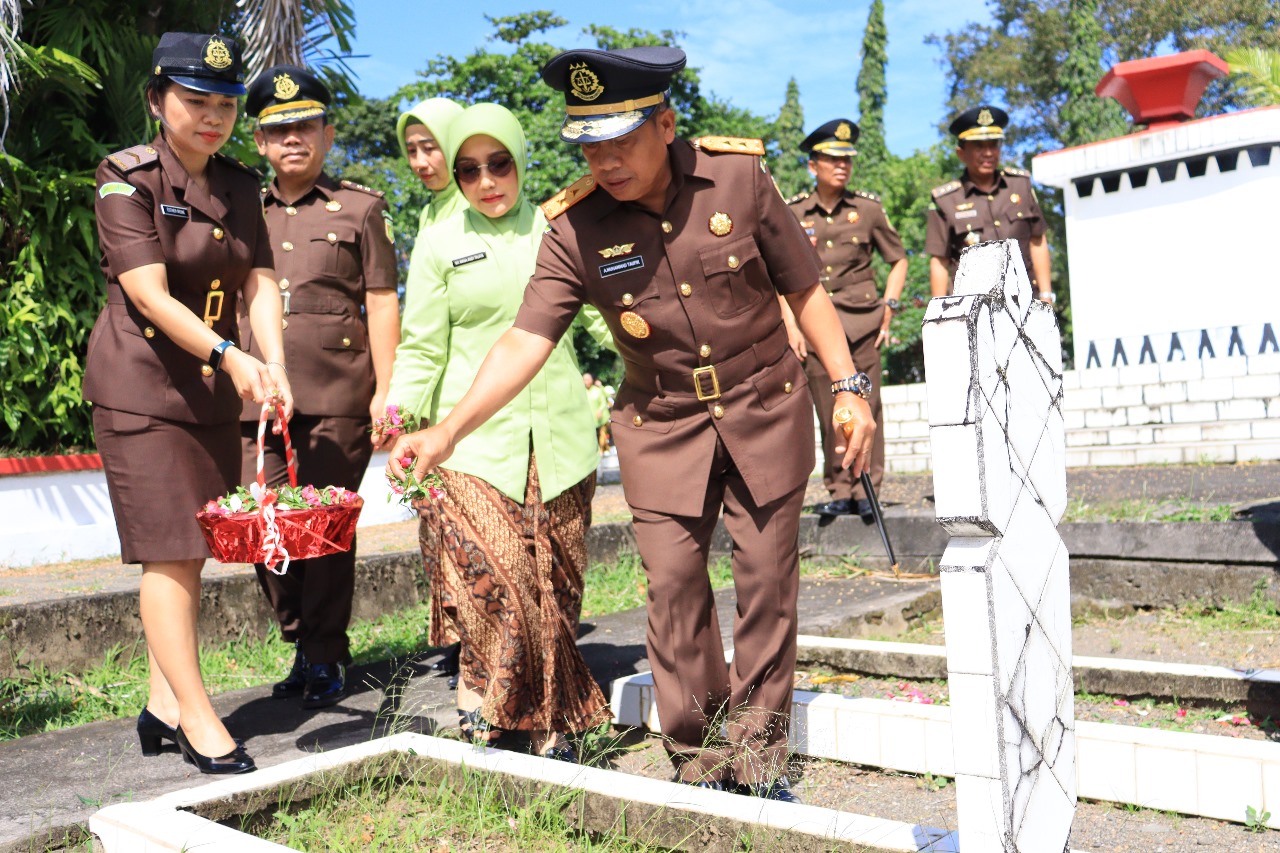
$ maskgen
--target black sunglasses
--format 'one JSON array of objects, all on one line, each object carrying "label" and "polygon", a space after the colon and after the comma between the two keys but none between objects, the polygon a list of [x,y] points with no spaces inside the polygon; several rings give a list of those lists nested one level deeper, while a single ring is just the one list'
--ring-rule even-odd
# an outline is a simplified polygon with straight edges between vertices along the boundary
[{"label": "black sunglasses", "polygon": [[455,166],[453,175],[459,184],[471,184],[479,180],[482,170],[487,170],[492,177],[501,178],[509,175],[515,165],[513,156],[508,153],[502,153],[490,157],[486,164],[474,163]]}]

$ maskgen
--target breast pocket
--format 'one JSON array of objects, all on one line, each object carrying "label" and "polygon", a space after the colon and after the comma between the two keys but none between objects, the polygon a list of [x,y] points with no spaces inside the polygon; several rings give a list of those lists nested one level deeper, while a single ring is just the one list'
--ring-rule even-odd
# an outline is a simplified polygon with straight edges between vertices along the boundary
[{"label": "breast pocket", "polygon": [[313,235],[308,242],[306,268],[310,273],[332,279],[351,280],[360,273],[360,260],[358,238],[358,233],[355,228],[349,225],[332,225],[324,232]]},{"label": "breast pocket", "polygon": [[367,337],[364,325],[357,321],[348,319],[343,322],[336,324],[326,323],[324,328],[319,332],[322,349],[333,351],[364,352],[367,347]]},{"label": "breast pocket", "polygon": [[720,317],[727,318],[739,315],[758,305],[768,294],[771,289],[764,263],[753,237],[749,235],[736,241],[715,244],[699,251],[706,286],[714,309]]}]

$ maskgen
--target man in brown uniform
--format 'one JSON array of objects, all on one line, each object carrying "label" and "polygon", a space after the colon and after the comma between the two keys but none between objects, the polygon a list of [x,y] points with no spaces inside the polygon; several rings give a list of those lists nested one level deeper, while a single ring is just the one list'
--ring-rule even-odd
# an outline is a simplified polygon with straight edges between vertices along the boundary
[{"label": "man in brown uniform", "polygon": [[[437,427],[399,439],[388,472],[401,477],[400,456],[412,454],[419,474],[447,458],[457,440],[490,416],[535,374],[585,302],[597,306],[613,334],[627,371],[610,416],[624,487],[648,581],[648,648],[667,747],[681,781],[724,790],[733,777],[757,795],[792,801],[784,770],[795,653],[799,513],[813,460],[812,417],[803,368],[789,348],[776,296],[782,294],[839,390],[837,416],[852,430],[845,464],[865,469],[874,425],[866,401],[851,391],[866,381],[856,373],[834,310],[818,280],[817,258],[764,168],[759,141],[704,137],[692,144],[674,139],[676,118],[666,99],[671,79],[685,64],[684,52],[665,46],[612,51],[574,50],[555,56],[541,71],[547,83],[567,94],[562,139],[581,145],[591,173],[543,205],[550,223],[516,322],[490,351],[466,397]],[[706,565],[712,531],[722,510],[734,542],[733,569],[738,598],[733,663],[726,666]],[[718,733],[727,719],[728,740]]]},{"label": "man in brown uniform", "polygon": [[[254,141],[275,170],[275,180],[262,191],[262,205],[276,257],[276,270],[284,303],[284,346],[293,389],[302,401],[289,425],[301,484],[357,489],[371,457],[370,417],[381,416],[400,330],[392,220],[382,194],[346,181],[334,181],[322,169],[335,132],[326,119],[329,92],[313,74],[294,66],[277,66],[265,71],[249,86],[246,109],[259,119]],[[272,689],[277,699],[302,695],[305,708],[322,708],[338,702],[345,693],[345,666],[349,660],[347,629],[352,607],[355,547],[346,552],[292,563],[282,576],[257,565],[258,578],[278,618],[283,640],[296,643],[295,661],[289,676]],[[246,404],[242,413],[243,476],[246,482],[256,477],[256,438],[260,407]],[[288,482],[282,437],[268,436],[264,469],[268,484]],[[242,338],[249,350],[257,354],[246,322],[242,320]]]},{"label": "man in brown uniform", "polygon": [[[872,382],[869,403],[877,425],[871,456],[870,479],[878,490],[884,471],[883,415],[880,396],[881,364],[878,349],[888,339],[891,320],[905,284],[908,263],[899,235],[889,222],[878,197],[864,190],[848,190],[859,127],[848,119],[834,119],[817,128],[802,141],[800,150],[809,154],[808,168],[816,183],[814,192],[804,192],[787,201],[818,253],[821,269],[820,280],[837,310],[854,362],[862,367]],[[831,500],[817,505],[814,510],[821,515],[858,514],[869,521],[873,508],[860,483],[854,483],[835,448],[842,443],[830,426],[834,405],[822,365],[815,359],[804,358],[810,393],[818,414],[824,452],[823,475]],[[890,267],[883,301],[879,298],[871,264],[873,248]]]},{"label": "man in brown uniform", "polygon": [[1001,144],[1008,121],[1008,114],[999,108],[983,105],[964,112],[951,123],[950,132],[958,138],[956,153],[966,168],[960,179],[932,189],[933,203],[928,211],[925,251],[931,256],[930,287],[932,296],[947,295],[962,249],[977,243],[1005,239],[1017,239],[1033,289],[1042,301],[1055,302],[1050,279],[1050,253],[1045,235],[1047,228],[1027,171],[1012,167],[1000,167]]}]

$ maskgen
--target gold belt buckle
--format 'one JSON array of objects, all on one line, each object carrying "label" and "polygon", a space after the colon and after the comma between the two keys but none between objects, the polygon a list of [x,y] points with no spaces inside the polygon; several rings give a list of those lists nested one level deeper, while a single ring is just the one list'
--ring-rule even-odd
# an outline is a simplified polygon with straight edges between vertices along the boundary
[{"label": "gold belt buckle", "polygon": [[[694,369],[692,374],[698,401],[709,401],[718,399],[722,396],[714,364]],[[705,394],[703,388],[702,376],[709,376],[711,380],[711,393]]]}]

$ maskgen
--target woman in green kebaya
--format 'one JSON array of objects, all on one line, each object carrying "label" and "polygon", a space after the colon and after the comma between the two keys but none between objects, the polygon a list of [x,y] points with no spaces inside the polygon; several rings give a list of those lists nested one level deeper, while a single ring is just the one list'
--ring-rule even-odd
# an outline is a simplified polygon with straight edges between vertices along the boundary
[{"label": "woman in green kebaya", "polygon": [[[488,742],[494,729],[527,731],[536,753],[565,760],[577,760],[565,736],[608,720],[608,705],[575,645],[586,561],[585,533],[589,523],[598,457],[594,419],[568,335],[532,383],[494,417],[459,444],[446,467],[441,467],[446,496],[422,506],[424,555],[433,583],[431,643],[461,642],[458,712],[464,736]],[[526,143],[520,124],[508,110],[495,104],[476,104],[450,123],[446,148],[450,170],[469,207],[459,215],[434,222],[419,233],[411,261],[402,336],[388,400],[435,424],[461,399],[493,343],[512,324],[534,265],[547,219],[521,192],[526,166]],[[599,338],[604,325],[596,314],[588,326]]]}]

